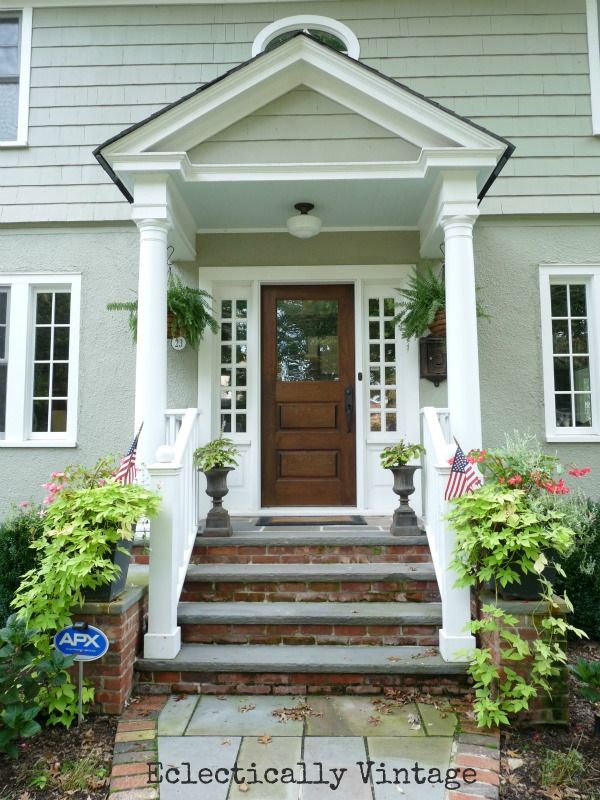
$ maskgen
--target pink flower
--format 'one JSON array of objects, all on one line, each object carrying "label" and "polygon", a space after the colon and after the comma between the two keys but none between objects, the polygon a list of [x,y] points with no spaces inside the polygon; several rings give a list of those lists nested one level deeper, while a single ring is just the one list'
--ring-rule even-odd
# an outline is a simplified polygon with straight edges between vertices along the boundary
[{"label": "pink flower", "polygon": [[591,468],[589,466],[584,468],[573,468],[568,470],[568,474],[572,476],[577,478],[585,476],[591,472]]},{"label": "pink flower", "polygon": [[44,505],[48,505],[52,503],[54,499],[55,498],[51,495],[49,495],[45,497],[42,502]]},{"label": "pink flower", "polygon": [[63,472],[52,472],[51,474],[51,478],[63,478],[65,475],[65,473]]},{"label": "pink flower", "polygon": [[32,505],[31,504],[29,501],[23,501],[18,504],[20,508],[26,508]]}]

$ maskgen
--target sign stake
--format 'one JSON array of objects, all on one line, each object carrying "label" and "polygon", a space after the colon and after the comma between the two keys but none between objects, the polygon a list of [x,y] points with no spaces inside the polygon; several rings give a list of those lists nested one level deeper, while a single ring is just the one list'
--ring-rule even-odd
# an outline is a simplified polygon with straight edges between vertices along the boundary
[{"label": "sign stake", "polygon": [[78,663],[78,686],[79,690],[78,703],[78,727],[81,726],[83,719],[83,661],[79,660]]}]

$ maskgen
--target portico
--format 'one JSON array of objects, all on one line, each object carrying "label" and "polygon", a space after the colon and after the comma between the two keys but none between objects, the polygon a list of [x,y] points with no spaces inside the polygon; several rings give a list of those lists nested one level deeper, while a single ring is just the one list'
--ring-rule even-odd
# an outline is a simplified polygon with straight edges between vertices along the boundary
[{"label": "portico", "polygon": [[[305,455],[292,443],[293,457],[277,456],[281,476],[322,481],[344,476],[353,457],[355,493],[340,494],[339,505],[370,513],[390,512],[393,502],[387,475],[379,467],[378,452],[401,435],[415,442],[421,438],[417,348],[400,340],[392,322],[396,288],[404,282],[419,257],[435,259],[444,251],[447,325],[448,399],[450,430],[465,448],[482,446],[473,239],[479,201],[513,150],[508,142],[302,33],[284,44],[249,61],[102,145],[95,154],[129,199],[140,236],[135,424],[145,423],[138,455],[151,469],[169,500],[154,527],[172,531],[172,537],[157,536],[156,555],[150,574],[150,619],[145,653],[173,658],[180,646],[176,607],[195,533],[196,500],[189,485],[193,442],[210,440],[224,427],[243,453],[229,496],[230,511],[252,515],[265,507],[264,497],[293,498],[283,503],[293,512],[297,495],[265,493],[268,438],[264,437],[264,335],[272,336],[269,347],[277,348],[273,332],[263,317],[266,286],[282,287],[284,303],[292,286],[302,303],[338,302],[335,287],[345,292],[356,319],[342,349],[337,314],[327,346],[346,367],[350,345],[355,366],[343,377],[346,401],[312,397],[311,432],[329,425],[350,438],[356,455],[339,456],[342,447],[315,440]],[[197,262],[197,246],[209,234],[282,232],[296,202],[313,202],[325,232],[411,231],[418,235],[418,253],[410,258],[401,252],[385,265],[330,263],[325,256],[319,265],[270,266],[200,267],[197,285],[213,294],[222,339],[203,341],[198,355],[198,405],[181,418],[178,440],[164,438],[167,403],[166,301],[169,245],[174,247],[173,262]],[[444,658],[452,661],[454,651],[472,640],[463,631],[469,616],[468,592],[454,589],[439,494],[448,455],[436,414],[425,414],[429,464],[421,496],[445,615],[439,642]],[[330,287],[310,295],[301,287]],[[295,441],[308,442],[300,424]],[[307,420],[306,409],[294,419]]]}]

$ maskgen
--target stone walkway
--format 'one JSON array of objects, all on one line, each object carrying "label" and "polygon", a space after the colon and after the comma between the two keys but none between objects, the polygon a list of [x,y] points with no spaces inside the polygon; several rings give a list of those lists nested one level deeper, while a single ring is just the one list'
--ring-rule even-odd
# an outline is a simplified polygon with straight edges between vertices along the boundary
[{"label": "stone walkway", "polygon": [[335,696],[289,697],[283,696],[204,696],[144,697],[127,708],[117,732],[111,790],[113,800],[285,800],[441,800],[495,800],[498,796],[498,737],[461,731],[464,722],[449,702],[394,704],[382,698]]}]

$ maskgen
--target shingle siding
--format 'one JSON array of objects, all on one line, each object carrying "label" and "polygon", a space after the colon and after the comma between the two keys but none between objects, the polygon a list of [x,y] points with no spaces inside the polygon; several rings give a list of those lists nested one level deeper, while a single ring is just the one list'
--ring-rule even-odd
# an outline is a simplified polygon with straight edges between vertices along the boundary
[{"label": "shingle siding", "polygon": [[600,143],[592,136],[586,30],[585,0],[547,0],[402,0],[339,1],[328,3],[256,3],[167,6],[123,6],[34,9],[30,107],[29,148],[0,151],[3,169],[0,222],[128,219],[130,210],[95,161],[91,152],[99,143],[250,57],[252,40],[262,27],[280,17],[303,13],[331,15],[348,25],[359,37],[362,61],[512,141],[518,149],[482,205],[483,213],[597,212]]}]

